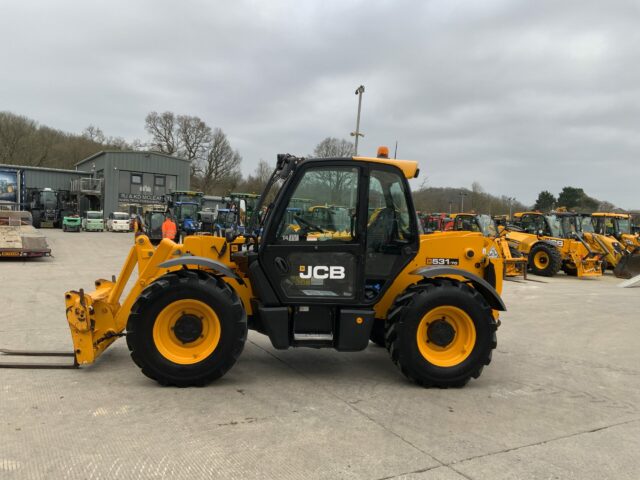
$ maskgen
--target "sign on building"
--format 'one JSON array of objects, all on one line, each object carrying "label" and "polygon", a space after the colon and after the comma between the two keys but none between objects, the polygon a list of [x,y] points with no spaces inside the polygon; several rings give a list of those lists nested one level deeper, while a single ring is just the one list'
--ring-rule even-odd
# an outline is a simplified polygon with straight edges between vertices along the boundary
[{"label": "sign on building", "polygon": [[143,194],[119,193],[119,200],[125,202],[137,203],[144,204],[153,204],[164,203],[165,200],[163,195]]}]

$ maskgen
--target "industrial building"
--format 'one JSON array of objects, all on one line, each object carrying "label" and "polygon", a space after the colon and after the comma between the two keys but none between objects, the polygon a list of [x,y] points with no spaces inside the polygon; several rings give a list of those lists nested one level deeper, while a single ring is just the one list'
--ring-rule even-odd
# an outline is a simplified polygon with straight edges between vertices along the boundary
[{"label": "industrial building", "polygon": [[190,189],[190,161],[156,152],[136,151],[101,151],[77,163],[74,170],[0,164],[0,203],[21,205],[28,208],[33,193],[46,188],[65,193],[65,197],[77,205],[80,214],[88,210],[103,210],[105,218],[114,211],[121,211],[131,213],[142,213],[145,209],[164,206],[164,195],[173,191]]}]

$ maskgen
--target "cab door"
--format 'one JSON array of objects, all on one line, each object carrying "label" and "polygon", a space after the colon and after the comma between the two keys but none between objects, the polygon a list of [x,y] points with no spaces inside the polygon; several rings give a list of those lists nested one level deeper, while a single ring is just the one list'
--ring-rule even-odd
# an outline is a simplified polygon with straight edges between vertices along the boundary
[{"label": "cab door", "polygon": [[[363,294],[362,289],[357,287],[363,283],[363,261],[364,235],[358,234],[358,223],[363,218],[358,205],[366,205],[363,197],[363,169],[352,162],[326,160],[314,161],[302,163],[284,187],[273,208],[274,214],[268,219],[263,240],[260,247],[260,262],[269,281],[283,304],[347,304],[360,303]],[[323,219],[330,215],[330,221],[319,221],[318,211],[322,211]]]}]

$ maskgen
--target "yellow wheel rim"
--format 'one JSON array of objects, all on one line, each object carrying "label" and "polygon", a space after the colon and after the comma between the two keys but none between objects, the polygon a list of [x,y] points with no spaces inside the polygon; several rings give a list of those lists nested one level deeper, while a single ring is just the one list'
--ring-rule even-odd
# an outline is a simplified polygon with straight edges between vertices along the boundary
[{"label": "yellow wheel rim", "polygon": [[153,329],[153,338],[155,346],[162,356],[175,363],[185,365],[195,364],[207,358],[216,348],[220,340],[221,328],[219,319],[213,309],[201,301],[190,299],[183,299],[171,303],[162,310],[157,317]]},{"label": "yellow wheel rim", "polygon": [[[467,313],[457,307],[449,306],[439,306],[428,312],[421,320],[417,330],[417,342],[420,353],[431,364],[442,367],[449,367],[457,365],[464,361],[471,353],[476,341],[476,330],[472,319]],[[445,333],[444,338],[437,336],[436,328]]]},{"label": "yellow wheel rim", "polygon": [[534,259],[534,265],[535,265],[537,269],[543,270],[548,266],[549,262],[550,261],[549,256],[546,252],[542,251],[540,251],[535,254]]}]

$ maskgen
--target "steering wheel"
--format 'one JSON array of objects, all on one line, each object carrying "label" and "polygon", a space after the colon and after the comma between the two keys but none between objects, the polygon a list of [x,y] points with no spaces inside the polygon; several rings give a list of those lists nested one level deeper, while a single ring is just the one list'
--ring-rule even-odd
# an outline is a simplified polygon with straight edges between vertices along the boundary
[{"label": "steering wheel", "polygon": [[299,215],[294,215],[294,219],[298,222],[301,223],[310,229],[310,230],[307,231],[316,231],[321,233],[325,233],[326,231],[322,228],[310,222]]}]

